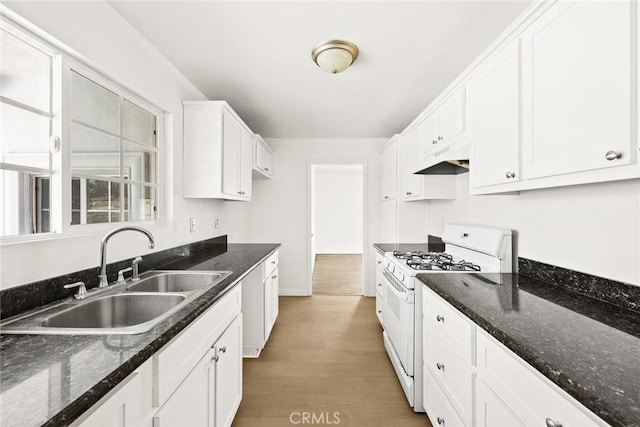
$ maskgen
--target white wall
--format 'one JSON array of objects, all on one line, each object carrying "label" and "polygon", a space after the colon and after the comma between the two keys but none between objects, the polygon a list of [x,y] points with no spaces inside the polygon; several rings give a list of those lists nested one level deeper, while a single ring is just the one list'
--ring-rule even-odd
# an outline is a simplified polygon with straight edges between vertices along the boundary
[{"label": "white wall", "polygon": [[373,139],[320,140],[314,139],[268,139],[268,143],[275,150],[273,179],[269,180],[253,180],[253,197],[250,209],[244,209],[238,204],[229,203],[227,230],[231,241],[236,243],[247,242],[278,242],[283,244],[280,253],[280,287],[282,295],[310,295],[310,262],[309,251],[310,215],[308,170],[310,161],[345,163],[366,162],[365,173],[366,202],[365,209],[367,238],[364,255],[365,268],[365,293],[373,296],[375,291],[374,250],[372,245],[376,242],[379,231],[380,187],[379,152],[386,140]]},{"label": "white wall", "polygon": [[518,256],[590,274],[633,284],[640,285],[640,180],[633,180],[526,191],[514,196],[468,196],[468,173],[458,176],[458,199],[454,201],[430,201],[427,225],[429,233],[441,236],[444,222],[465,222],[509,227],[517,233],[515,247]]},{"label": "white wall", "polygon": [[[214,230],[213,219],[217,215],[225,225],[225,205],[222,201],[182,199],[182,99],[202,100],[206,98],[191,83],[106,2],[2,2],[9,8],[75,51],[99,71],[172,115],[167,126],[168,132],[161,169],[164,173],[166,190],[164,226],[150,227],[156,238],[156,251],[186,243],[225,234],[224,227]],[[97,266],[99,262],[99,243],[105,231],[101,231],[94,234],[40,241],[7,244],[0,247],[1,264],[0,287],[5,288]],[[113,238],[109,248],[109,262],[149,252],[143,237],[131,232]],[[189,233],[188,217],[197,217],[198,229],[196,233]]]},{"label": "white wall", "polygon": [[362,165],[319,164],[312,166],[312,231],[315,243],[314,253],[327,254],[361,254],[363,250],[363,174]]}]

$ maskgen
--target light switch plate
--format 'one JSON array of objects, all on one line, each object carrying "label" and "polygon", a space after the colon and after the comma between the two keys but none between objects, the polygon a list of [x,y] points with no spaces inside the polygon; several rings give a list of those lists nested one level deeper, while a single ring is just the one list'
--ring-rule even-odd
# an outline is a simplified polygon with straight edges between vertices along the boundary
[{"label": "light switch plate", "polygon": [[190,232],[192,232],[192,233],[196,231],[196,219],[195,217],[191,217],[190,220]]}]

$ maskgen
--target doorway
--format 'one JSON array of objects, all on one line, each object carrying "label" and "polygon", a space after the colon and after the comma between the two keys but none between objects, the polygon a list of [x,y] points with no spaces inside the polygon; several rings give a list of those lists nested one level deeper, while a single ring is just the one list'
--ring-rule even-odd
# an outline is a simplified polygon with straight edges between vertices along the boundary
[{"label": "doorway", "polygon": [[310,229],[311,294],[350,295],[363,295],[364,206],[364,165],[360,163],[312,163],[310,167]]}]

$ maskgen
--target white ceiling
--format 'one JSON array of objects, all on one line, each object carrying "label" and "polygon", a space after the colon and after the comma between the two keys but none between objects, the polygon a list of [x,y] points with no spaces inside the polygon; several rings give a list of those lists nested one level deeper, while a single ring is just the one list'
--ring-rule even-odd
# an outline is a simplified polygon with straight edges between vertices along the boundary
[{"label": "white ceiling", "polygon": [[[268,138],[386,138],[402,130],[527,6],[530,1],[373,1],[160,1],[111,1],[112,6],[164,54],[210,100],[227,100],[254,132]],[[333,38],[346,39],[358,45],[361,55],[350,69],[338,75],[325,74],[310,58],[311,49],[318,43]]]}]

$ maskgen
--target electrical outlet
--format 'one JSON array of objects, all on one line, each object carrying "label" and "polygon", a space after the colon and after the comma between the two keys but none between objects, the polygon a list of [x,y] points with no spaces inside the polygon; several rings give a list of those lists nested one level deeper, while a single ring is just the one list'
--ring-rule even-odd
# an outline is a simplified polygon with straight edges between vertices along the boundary
[{"label": "electrical outlet", "polygon": [[190,220],[190,232],[192,232],[192,233],[196,231],[196,219],[195,217],[191,217]]},{"label": "electrical outlet", "polygon": [[220,222],[218,217],[215,217],[214,225],[215,229],[218,229],[220,226]]}]

